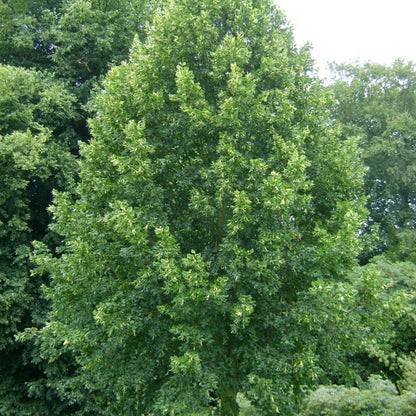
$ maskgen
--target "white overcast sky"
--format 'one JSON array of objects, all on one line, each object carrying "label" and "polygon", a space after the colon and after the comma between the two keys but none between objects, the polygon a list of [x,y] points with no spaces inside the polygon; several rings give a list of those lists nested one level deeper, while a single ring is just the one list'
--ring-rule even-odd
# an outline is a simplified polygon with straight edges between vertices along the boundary
[{"label": "white overcast sky", "polygon": [[390,64],[397,58],[416,61],[416,0],[275,0],[276,5],[285,12],[286,16],[293,27],[296,41],[299,46],[309,41],[313,46],[312,55],[321,71],[325,70],[326,63],[333,61],[339,62],[370,61],[385,64]]}]

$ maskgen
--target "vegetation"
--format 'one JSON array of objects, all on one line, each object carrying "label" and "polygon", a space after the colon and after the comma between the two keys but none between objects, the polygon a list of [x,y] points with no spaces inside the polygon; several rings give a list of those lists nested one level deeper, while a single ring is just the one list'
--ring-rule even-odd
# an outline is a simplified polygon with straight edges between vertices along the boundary
[{"label": "vegetation", "polygon": [[416,286],[415,201],[415,66],[399,60],[389,67],[374,64],[334,66],[335,81],[326,88],[313,74],[308,50],[297,47],[283,14],[269,0],[173,1],[11,0],[0,4],[0,290],[0,414],[7,416],[162,415],[368,415],[415,415],[415,292]]},{"label": "vegetation", "polygon": [[53,235],[48,231],[47,226],[50,219],[46,209],[51,202],[51,189],[72,189],[74,180],[75,161],[69,150],[68,142],[72,140],[66,124],[77,118],[74,108],[75,98],[57,83],[51,83],[49,78],[36,71],[8,66],[0,66],[0,84],[2,89],[0,99],[0,161],[1,165],[0,234],[0,348],[1,352],[0,365],[2,376],[0,383],[0,394],[2,398],[0,406],[0,414],[9,414],[8,406],[16,406],[25,390],[24,382],[34,376],[35,370],[27,361],[27,357],[29,346],[17,344],[13,338],[25,328],[40,324],[41,317],[45,311],[45,303],[42,299],[40,285],[45,281],[31,278],[29,258],[32,240],[39,239],[49,245],[53,244]]},{"label": "vegetation", "polygon": [[414,203],[416,196],[415,174],[416,170],[416,155],[415,151],[416,139],[416,101],[415,96],[416,74],[414,65],[398,60],[390,67],[374,64],[367,64],[360,67],[349,65],[334,66],[338,79],[330,88],[338,102],[332,113],[335,119],[342,123],[343,132],[347,138],[352,135],[359,136],[363,162],[369,167],[365,182],[365,193],[369,196],[368,207],[370,212],[368,226],[377,225],[379,232],[379,241],[375,246],[372,254],[394,249],[400,259],[404,260],[410,253],[401,254],[396,251],[405,250],[404,243],[415,238],[413,231],[415,227],[416,213]]},{"label": "vegetation", "polygon": [[335,386],[322,387],[310,395],[306,410],[301,414],[307,416],[316,416],[320,415],[335,416],[384,416],[395,415],[412,416],[416,414],[415,407],[415,403],[416,397],[414,389],[414,385],[408,387],[399,393],[396,386],[391,382],[380,377],[376,376],[372,376],[367,383],[363,383],[360,389],[353,387],[348,388]]}]

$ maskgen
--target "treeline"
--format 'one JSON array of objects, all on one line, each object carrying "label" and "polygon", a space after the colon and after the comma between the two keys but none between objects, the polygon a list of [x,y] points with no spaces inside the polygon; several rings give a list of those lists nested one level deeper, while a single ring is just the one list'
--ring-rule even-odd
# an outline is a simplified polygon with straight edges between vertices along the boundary
[{"label": "treeline", "polygon": [[89,0],[48,1],[10,0],[0,4],[0,410],[1,416],[168,415],[416,415],[415,349],[416,223],[416,73],[414,63],[397,60],[391,67],[375,64],[333,66],[334,81],[327,87],[315,76],[308,48],[297,48],[284,15],[268,0],[199,1]]}]

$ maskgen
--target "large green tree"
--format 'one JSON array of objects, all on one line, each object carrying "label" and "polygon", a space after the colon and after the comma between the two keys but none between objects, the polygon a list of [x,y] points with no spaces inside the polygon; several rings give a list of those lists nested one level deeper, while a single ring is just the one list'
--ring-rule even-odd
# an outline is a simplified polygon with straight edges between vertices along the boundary
[{"label": "large green tree", "polygon": [[[365,182],[365,191],[369,196],[368,205],[370,213],[368,225],[377,224],[380,231],[380,242],[376,250],[381,251],[398,245],[403,247],[399,251],[409,251],[409,231],[413,240],[416,221],[416,96],[415,90],[416,82],[416,73],[414,64],[399,60],[390,66],[369,63],[362,66],[340,65],[334,67],[337,80],[330,88],[334,94],[337,102],[332,116],[340,122],[346,135],[356,135],[360,137],[360,145],[363,151],[362,158],[369,168]],[[401,255],[400,260],[406,260],[406,256]]]},{"label": "large green tree", "polygon": [[330,351],[339,358],[347,343],[340,341],[339,328],[328,326],[326,331],[313,319],[315,295],[323,283],[342,280],[360,251],[356,236],[366,213],[358,196],[363,174],[352,141],[341,141],[329,126],[326,108],[327,98],[318,82],[309,77],[310,63],[308,52],[297,49],[283,15],[268,0],[206,1],[176,0],[157,16],[147,41],[135,41],[129,62],[112,69],[104,83],[104,89],[95,101],[96,117],[91,122],[93,140],[82,148],[81,177],[75,201],[64,193],[56,193],[54,230],[62,236],[64,242],[57,257],[44,251],[38,254],[39,273],[50,273],[52,282],[46,293],[53,309],[38,341],[45,357],[51,360],[68,353],[74,356],[79,370],[60,390],[72,398],[88,390],[89,404],[84,413],[112,415],[162,414],[189,415],[207,414],[210,403],[224,415],[238,415],[237,393],[243,394],[259,415],[291,412],[303,385],[316,383],[332,365],[324,360],[331,335],[337,335]]}]

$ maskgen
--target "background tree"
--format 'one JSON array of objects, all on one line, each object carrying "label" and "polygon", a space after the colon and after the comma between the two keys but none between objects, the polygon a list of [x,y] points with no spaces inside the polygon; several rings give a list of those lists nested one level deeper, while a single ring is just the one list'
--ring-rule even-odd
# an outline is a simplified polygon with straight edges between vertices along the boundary
[{"label": "background tree", "polygon": [[322,415],[335,416],[362,416],[377,415],[384,416],[395,415],[412,416],[416,414],[414,403],[416,398],[414,370],[415,372],[415,361],[402,361],[403,372],[405,377],[400,386],[400,395],[397,386],[391,382],[380,377],[371,377],[367,383],[362,383],[359,389],[355,387],[349,388],[342,386],[321,387],[317,390],[309,397],[304,410],[301,414],[303,416],[318,416]]},{"label": "background tree", "polygon": [[330,334],[309,326],[303,313],[320,281],[329,282],[343,279],[361,249],[355,239],[365,215],[362,200],[355,197],[362,183],[362,172],[352,141],[342,142],[328,125],[325,96],[319,83],[309,77],[310,62],[308,51],[298,51],[282,14],[268,1],[202,1],[178,0],[156,17],[154,27],[145,42],[135,41],[129,62],[113,69],[105,80],[104,90],[95,100],[96,117],[91,123],[93,140],[83,147],[79,187],[75,203],[65,193],[56,195],[54,230],[65,240],[59,256],[38,253],[39,272],[51,273],[52,285],[46,292],[53,306],[46,326],[40,331],[40,343],[44,356],[51,358],[70,352],[79,366],[67,395],[73,397],[87,388],[95,414],[207,414],[210,402],[224,415],[238,415],[237,393],[242,393],[260,415],[294,412],[303,385],[316,383],[325,373],[319,342],[305,344],[305,337],[329,341]]},{"label": "background tree", "polygon": [[71,125],[77,136],[72,151],[77,152],[77,140],[87,141],[90,136],[85,122],[90,115],[84,107],[100,77],[106,73],[111,65],[118,64],[123,60],[127,59],[134,36],[145,37],[146,28],[154,13],[162,5],[162,0],[135,0],[131,1],[95,0],[72,0],[68,1],[54,0],[31,1],[27,0],[10,0],[0,4],[0,16],[3,24],[0,30],[0,63],[45,71],[62,81],[72,94],[77,97],[77,111],[80,116]]},{"label": "background tree", "polygon": [[134,35],[144,39],[146,25],[151,21],[153,12],[160,6],[160,1],[141,0],[127,1],[115,1],[73,0],[66,3],[61,7],[52,31],[54,50],[53,60],[56,72],[59,77],[68,81],[83,104],[87,101],[90,92],[100,76],[105,75],[111,65],[119,64],[128,57]]},{"label": "background tree", "polygon": [[[305,401],[305,408],[301,415],[367,415],[414,414],[414,377],[415,325],[415,287],[416,265],[411,262],[393,262],[385,255],[373,257],[365,266],[355,268],[346,281],[334,286],[321,284],[315,289],[316,297],[312,300],[316,305],[313,309],[321,312],[308,318],[310,323],[319,322],[320,328],[337,324],[341,320],[349,320],[349,325],[342,325],[343,334],[339,334],[340,340],[352,344],[345,348],[346,355],[338,362],[342,370],[335,373],[329,369],[326,384],[310,394]],[[328,349],[327,357],[332,362],[341,356],[332,354],[332,345],[329,341],[322,347]],[[335,305],[328,301],[328,296],[339,300]],[[341,377],[353,369],[354,377]],[[308,317],[307,310],[304,317]]]},{"label": "background tree", "polygon": [[[346,65],[334,65],[337,80],[330,88],[338,102],[333,111],[333,117],[342,123],[344,135],[360,135],[360,145],[363,150],[363,160],[369,168],[365,182],[365,191],[369,196],[368,206],[370,211],[369,224],[378,224],[380,232],[380,241],[376,249],[377,253],[404,243],[410,238],[404,235],[400,236],[401,232],[411,233],[410,239],[414,240],[414,234],[416,215],[415,203],[416,199],[416,183],[415,179],[416,167],[416,93],[416,73],[414,64],[398,60],[391,67],[369,63],[362,66]],[[406,260],[402,255],[400,260]]]},{"label": "background tree", "polygon": [[50,68],[53,64],[52,56],[55,51],[51,31],[56,21],[59,10],[63,2],[60,0],[42,0],[38,1],[24,0],[8,0],[0,3],[0,16],[2,23],[0,30],[0,63],[17,66],[21,66],[27,69],[31,68],[40,70]]},{"label": "background tree", "polygon": [[[72,358],[65,357],[47,365],[40,360],[38,348],[29,340],[23,337],[20,344],[14,341],[17,334],[26,328],[42,326],[48,303],[40,297],[41,285],[48,282],[48,275],[31,276],[29,257],[33,238],[45,242],[52,251],[57,245],[54,233],[47,230],[50,218],[46,208],[52,201],[52,188],[70,191],[78,174],[73,155],[78,155],[78,140],[87,141],[90,137],[85,123],[89,113],[85,106],[91,91],[111,65],[126,59],[134,36],[144,37],[146,23],[159,5],[159,1],[72,1],[48,0],[42,1],[11,0],[0,3],[0,158],[2,166],[0,213],[0,289],[1,309],[0,338],[2,379],[0,383],[0,413],[5,415],[54,414],[63,415],[75,409],[64,402],[57,388],[53,392],[48,385],[47,377],[64,378],[67,371],[71,373]],[[80,406],[81,398],[71,401]]]},{"label": "background tree", "polygon": [[[364,318],[362,327],[373,332],[374,336],[345,361],[359,369],[355,387],[334,386],[322,387],[310,395],[306,402],[305,415],[326,414],[330,415],[413,414],[414,388],[410,386],[410,368],[414,368],[412,354],[415,348],[414,324],[415,252],[415,131],[415,75],[414,64],[398,60],[390,67],[370,63],[362,66],[346,65],[334,65],[336,81],[329,87],[337,100],[332,116],[341,123],[344,136],[355,135],[359,137],[363,161],[369,167],[365,180],[365,190],[369,197],[368,205],[370,213],[367,223],[369,231],[375,224],[379,231],[379,240],[375,246],[370,246],[361,259],[370,263],[352,272],[364,275],[373,273],[377,275],[376,285],[371,288],[364,302],[356,302],[353,315],[358,312],[360,317],[371,317],[370,321]],[[352,276],[352,284],[357,286],[351,293],[361,293],[362,279]],[[404,383],[408,386],[398,395],[397,387]],[[341,379],[336,382],[341,384],[346,382]],[[383,255],[371,257],[383,251]]]},{"label": "background tree", "polygon": [[46,210],[52,199],[51,188],[70,190],[73,185],[75,168],[74,160],[69,151],[66,124],[71,122],[76,116],[73,109],[75,98],[57,83],[50,83],[49,79],[38,72],[0,65],[0,163],[1,169],[0,190],[0,369],[2,376],[0,382],[0,414],[5,415],[27,415],[35,402],[28,400],[28,389],[25,383],[38,377],[38,368],[30,363],[30,346],[16,343],[14,337],[26,328],[41,325],[45,307],[41,294],[40,284],[45,282],[30,277],[30,263],[29,259],[32,239],[39,239],[50,245],[53,240],[52,234],[47,231],[49,216]]}]

